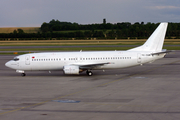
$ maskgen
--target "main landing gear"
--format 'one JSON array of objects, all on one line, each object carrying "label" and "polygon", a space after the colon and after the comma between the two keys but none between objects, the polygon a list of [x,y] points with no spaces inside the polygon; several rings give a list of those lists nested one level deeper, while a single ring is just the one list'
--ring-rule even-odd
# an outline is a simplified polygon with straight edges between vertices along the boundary
[{"label": "main landing gear", "polygon": [[22,78],[23,77],[27,75],[25,73],[21,73]]},{"label": "main landing gear", "polygon": [[92,72],[87,70],[86,73],[88,76],[92,76],[94,74]]}]

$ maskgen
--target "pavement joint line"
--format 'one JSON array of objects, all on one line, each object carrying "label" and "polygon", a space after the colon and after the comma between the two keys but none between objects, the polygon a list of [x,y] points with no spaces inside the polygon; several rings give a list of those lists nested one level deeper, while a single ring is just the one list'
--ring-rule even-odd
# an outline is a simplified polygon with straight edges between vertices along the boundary
[{"label": "pavement joint line", "polygon": [[139,111],[141,110],[133,111],[135,110],[129,111],[128,110],[122,111],[111,111],[103,110],[105,111],[99,110],[43,110],[37,109],[35,110],[22,110],[25,111],[32,111],[36,112],[34,111],[39,112],[64,112],[68,113],[66,112],[71,113],[81,113],[79,112],[84,113],[118,113],[116,114],[122,113],[137,114],[141,113],[142,115],[142,113],[145,114],[179,114],[180,112],[178,111],[171,111],[173,112],[165,110],[163,112],[162,110],[160,111],[161,110],[155,111]]},{"label": "pavement joint line", "polygon": [[103,86],[116,82],[130,77],[140,75],[138,74],[134,74],[127,77],[124,77],[120,79],[109,82],[104,84],[89,88],[85,89],[84,90],[69,94],[56,98],[51,100],[45,101],[28,106],[19,108],[18,108],[14,110],[9,111],[2,113],[0,113],[0,115],[6,114],[9,113],[18,111],[24,109],[29,108],[35,106],[41,105],[45,103],[49,102],[53,100],[57,100],[58,99],[63,98],[74,95],[80,93],[93,89],[98,87]]},{"label": "pavement joint line", "polygon": [[44,104],[45,103],[51,102],[52,100],[56,100],[62,98],[63,98],[74,95],[80,93],[93,89],[98,87],[103,86],[114,83],[115,82],[120,81],[124,79],[139,75],[140,75],[147,72],[151,72],[151,71],[167,65],[170,64],[172,64],[180,61],[180,60],[179,60],[166,64],[161,65],[154,68],[149,69],[146,71],[141,72],[139,73],[133,74],[129,76],[126,76],[122,78],[109,82],[99,85],[89,88],[79,91],[72,93],[59,97],[49,100],[34,104],[29,106],[23,107],[8,111],[0,113],[0,115],[2,115],[18,111],[28,108]]},{"label": "pavement joint line", "polygon": [[[137,73],[127,76],[124,77],[110,82],[105,83],[101,85],[99,85],[96,87],[104,86],[118,81],[128,78],[140,75],[147,72],[150,72],[164,66],[168,64],[164,64],[163,65],[155,67],[155,68],[148,69],[147,71],[143,71],[139,73]],[[178,61],[177,61],[170,63],[169,64],[175,63],[179,61],[180,61],[179,59]]]}]

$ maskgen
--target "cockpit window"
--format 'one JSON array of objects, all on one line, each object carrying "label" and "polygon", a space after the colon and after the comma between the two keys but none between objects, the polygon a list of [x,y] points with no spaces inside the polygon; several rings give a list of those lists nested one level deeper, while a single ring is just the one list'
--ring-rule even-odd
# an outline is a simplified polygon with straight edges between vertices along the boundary
[{"label": "cockpit window", "polygon": [[16,57],[12,60],[16,61],[19,61],[19,58]]}]

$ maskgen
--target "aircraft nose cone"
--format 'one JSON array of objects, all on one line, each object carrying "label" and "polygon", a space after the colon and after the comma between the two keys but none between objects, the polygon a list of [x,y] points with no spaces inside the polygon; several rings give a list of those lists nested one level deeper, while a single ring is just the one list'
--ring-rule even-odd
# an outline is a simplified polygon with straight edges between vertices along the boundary
[{"label": "aircraft nose cone", "polygon": [[10,61],[6,62],[5,65],[6,67],[10,67],[11,64]]}]

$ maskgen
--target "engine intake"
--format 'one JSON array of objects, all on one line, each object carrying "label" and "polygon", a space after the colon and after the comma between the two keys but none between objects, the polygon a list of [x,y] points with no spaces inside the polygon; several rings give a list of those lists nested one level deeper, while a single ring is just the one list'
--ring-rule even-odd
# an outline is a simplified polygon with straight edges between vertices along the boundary
[{"label": "engine intake", "polygon": [[64,66],[63,70],[64,72],[64,74],[79,74],[79,70],[80,72],[79,67],[80,66]]}]

